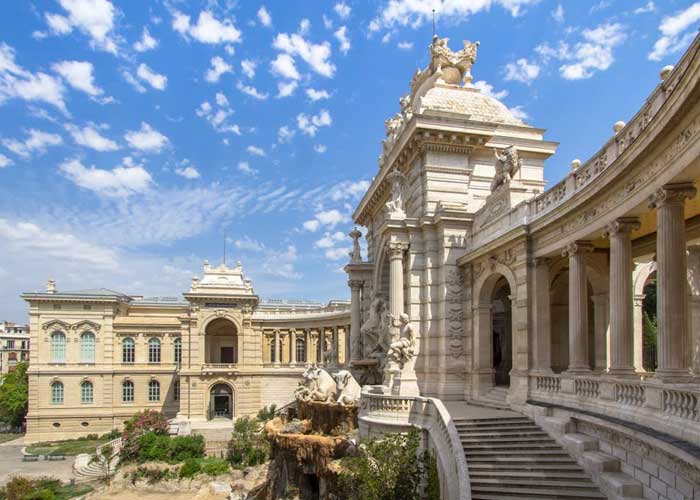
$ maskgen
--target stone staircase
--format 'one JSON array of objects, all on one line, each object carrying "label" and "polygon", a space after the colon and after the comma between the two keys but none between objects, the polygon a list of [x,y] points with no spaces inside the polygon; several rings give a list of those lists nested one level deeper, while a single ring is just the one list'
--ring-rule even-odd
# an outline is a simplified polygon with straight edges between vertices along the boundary
[{"label": "stone staircase", "polygon": [[107,465],[105,461],[108,458],[104,454],[105,447],[111,448],[109,460],[109,472],[110,474],[116,471],[119,461],[119,453],[122,446],[122,442],[121,438],[117,438],[107,443],[99,446],[97,446],[95,455],[102,456],[102,461],[93,460],[93,455],[89,454],[81,454],[76,457],[73,466],[73,470],[77,480],[80,482],[95,481],[93,480],[104,479],[107,474]]},{"label": "stone staircase", "polygon": [[528,499],[535,500],[548,499],[567,500],[602,499],[606,498],[579,465],[559,444],[527,417],[521,416],[468,419],[454,419],[455,424],[459,433],[467,460],[473,500],[503,500]]},{"label": "stone staircase", "polygon": [[507,402],[507,399],[509,388],[504,386],[497,386],[492,389],[485,395],[481,396],[476,400],[469,402],[472,404],[489,408],[500,409],[509,409],[510,407]]}]

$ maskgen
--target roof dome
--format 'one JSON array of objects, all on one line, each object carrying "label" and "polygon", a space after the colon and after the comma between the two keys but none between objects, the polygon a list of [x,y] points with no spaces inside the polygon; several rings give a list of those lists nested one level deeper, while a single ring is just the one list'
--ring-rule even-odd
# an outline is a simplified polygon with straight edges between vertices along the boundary
[{"label": "roof dome", "polygon": [[421,113],[427,110],[441,111],[465,115],[466,119],[482,122],[516,125],[523,125],[522,121],[516,118],[504,104],[494,98],[481,93],[479,89],[472,87],[443,84],[436,84],[425,92],[417,101],[416,112]]}]

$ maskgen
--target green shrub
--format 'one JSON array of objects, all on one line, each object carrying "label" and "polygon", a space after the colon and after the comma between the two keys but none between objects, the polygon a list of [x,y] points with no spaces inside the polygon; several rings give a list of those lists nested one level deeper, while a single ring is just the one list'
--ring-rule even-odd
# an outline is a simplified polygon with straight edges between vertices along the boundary
[{"label": "green shrub", "polygon": [[257,415],[257,420],[261,422],[266,422],[274,418],[277,410],[277,405],[272,403],[269,407],[265,407],[260,410]]},{"label": "green shrub", "polygon": [[226,460],[213,458],[214,459],[205,459],[200,462],[201,468],[202,473],[212,476],[217,476],[229,473],[229,464]]},{"label": "green shrub", "polygon": [[419,456],[419,436],[417,430],[412,430],[405,434],[390,434],[379,440],[371,440],[361,444],[358,455],[342,459],[343,470],[340,475],[339,479],[342,489],[348,492],[350,498],[360,500],[416,500],[420,499],[419,486],[425,470],[423,453]]},{"label": "green shrub", "polygon": [[148,484],[155,484],[164,480],[174,479],[176,475],[174,472],[168,469],[154,468],[139,466],[129,474],[129,478],[132,483],[133,484],[142,479],[146,480]]},{"label": "green shrub", "polygon": [[191,436],[178,436],[171,439],[168,460],[175,463],[194,458],[200,458],[205,456],[205,442],[203,436],[197,435]]},{"label": "green shrub", "polygon": [[154,461],[169,461],[170,449],[170,436],[158,434],[154,432],[147,432],[137,438],[137,453],[134,459],[140,463]]},{"label": "green shrub", "polygon": [[35,481],[33,481],[28,478],[20,476],[16,476],[11,478],[9,482],[2,488],[0,488],[0,498],[4,500],[23,500],[24,497],[32,492],[35,488]]},{"label": "green shrub", "polygon": [[167,433],[169,425],[167,419],[159,412],[152,410],[145,410],[136,414],[126,422],[124,430],[122,433],[123,445],[120,453],[120,457],[123,462],[137,461],[141,454],[139,437],[147,433],[153,433],[157,435],[162,435],[167,437]]},{"label": "green shrub", "polygon": [[116,439],[120,437],[122,433],[118,429],[114,429],[106,433],[102,436],[101,435],[101,439],[109,441]]},{"label": "green shrub", "polygon": [[179,473],[179,478],[189,478],[193,477],[201,471],[201,467],[199,459],[187,459],[181,467]]},{"label": "green shrub", "polygon": [[425,465],[426,478],[425,497],[428,500],[440,500],[440,490],[439,477],[437,465],[437,460],[434,454],[426,450],[423,456],[423,462]]},{"label": "green shrub", "polygon": [[262,434],[262,430],[259,422],[255,419],[247,417],[241,417],[234,423],[234,431],[231,439],[228,444],[227,459],[235,468],[241,469],[250,466],[254,466],[264,462],[269,458],[269,444]]},{"label": "green shrub", "polygon": [[23,500],[55,500],[56,496],[52,490],[48,489],[39,489],[34,491],[23,497]]}]

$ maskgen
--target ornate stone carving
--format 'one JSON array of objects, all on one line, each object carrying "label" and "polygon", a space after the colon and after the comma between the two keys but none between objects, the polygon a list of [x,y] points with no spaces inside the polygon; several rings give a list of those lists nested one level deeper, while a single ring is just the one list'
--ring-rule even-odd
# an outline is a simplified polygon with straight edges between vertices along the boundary
[{"label": "ornate stone carving", "polygon": [[495,167],[496,171],[494,178],[491,185],[491,191],[492,193],[499,189],[500,187],[508,184],[514,177],[522,166],[522,161],[519,157],[518,151],[515,146],[511,146],[500,152],[496,149],[494,149],[494,155],[496,159]]},{"label": "ornate stone carving", "polygon": [[404,252],[408,250],[408,244],[400,242],[391,242],[387,244],[387,248],[389,252],[390,259],[397,258],[403,258]]},{"label": "ornate stone carving", "polygon": [[362,325],[360,331],[363,339],[364,357],[367,358],[376,357],[378,354],[382,356],[387,352],[389,345],[391,334],[389,329],[390,325],[390,318],[388,310],[388,305],[384,299],[380,297],[375,297],[370,306],[369,317],[366,322]]},{"label": "ornate stone carving", "polygon": [[350,372],[346,370],[340,370],[333,376],[336,382],[338,397],[336,402],[346,405],[356,405],[360,398],[361,394],[361,387]]},{"label": "ornate stone carving", "polygon": [[611,222],[607,225],[604,233],[608,237],[613,236],[620,233],[632,232],[640,228],[641,224],[638,218],[631,217],[627,218],[618,218]]},{"label": "ornate stone carving", "polygon": [[429,48],[431,59],[429,70],[432,74],[441,73],[444,81],[450,84],[457,84],[461,81],[466,84],[470,84],[473,78],[471,74],[471,69],[476,61],[477,53],[480,42],[472,43],[468,41],[463,41],[463,49],[455,53],[448,48],[448,38],[441,39],[435,34],[432,43]]},{"label": "ornate stone carving", "polygon": [[659,189],[649,197],[649,208],[659,208],[662,206],[672,204],[682,204],[687,198],[692,198],[698,193],[692,183],[679,183],[675,184],[668,184]]},{"label": "ornate stone carving", "polygon": [[386,214],[390,217],[405,216],[403,194],[403,189],[405,178],[403,174],[397,169],[395,169],[387,175],[387,179],[391,184],[391,198],[385,205]]},{"label": "ornate stone carving", "polygon": [[334,400],[337,390],[336,382],[328,372],[320,368],[313,366],[309,366],[302,375],[302,379],[295,391],[295,398],[304,401],[322,401],[326,402]]},{"label": "ornate stone carving", "polygon": [[446,289],[446,307],[448,342],[448,348],[451,356],[456,359],[460,358],[464,353],[463,318],[463,298],[464,282],[462,274],[458,269],[453,267],[447,273],[445,281]]},{"label": "ornate stone carving", "polygon": [[[399,337],[397,340],[391,343],[387,352],[387,357],[391,360],[399,364],[400,368],[403,369],[404,365],[416,355],[415,348],[416,344],[415,335],[411,326],[409,316],[405,313],[401,313],[398,319]],[[390,316],[393,321],[394,318]]]},{"label": "ornate stone carving", "polygon": [[593,245],[587,241],[580,240],[569,244],[562,250],[562,257],[569,257],[575,255],[579,253],[588,253],[593,251],[594,249]]},{"label": "ornate stone carving", "polygon": [[355,227],[349,234],[353,242],[353,246],[352,250],[349,254],[351,263],[358,263],[362,262],[361,250],[359,240],[361,236],[361,232]]}]

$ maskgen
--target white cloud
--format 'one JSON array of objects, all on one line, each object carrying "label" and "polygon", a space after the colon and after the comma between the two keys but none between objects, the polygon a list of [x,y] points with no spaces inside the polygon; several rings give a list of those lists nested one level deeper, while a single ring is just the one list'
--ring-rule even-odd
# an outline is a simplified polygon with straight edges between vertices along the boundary
[{"label": "white cloud", "polygon": [[138,52],[144,52],[155,49],[158,45],[158,41],[152,37],[147,27],[144,27],[142,33],[141,39],[133,44],[133,48]]},{"label": "white cloud", "polygon": [[237,169],[244,174],[250,176],[256,176],[258,172],[258,171],[250,166],[250,164],[246,161],[242,161],[237,164]]},{"label": "white cloud", "polygon": [[513,62],[506,65],[504,69],[505,74],[504,79],[507,81],[517,81],[528,84],[538,77],[540,72],[540,68],[537,64],[529,62],[526,58],[521,58]]},{"label": "white cloud", "polygon": [[303,35],[308,33],[310,29],[311,25],[310,20],[307,18],[303,18],[300,22],[299,29],[299,33]]},{"label": "white cloud", "polygon": [[175,171],[177,175],[181,176],[188,179],[196,179],[200,177],[200,173],[194,166],[190,165],[185,165],[187,166],[176,167]]},{"label": "white cloud", "polygon": [[513,117],[523,122],[527,122],[530,118],[528,113],[524,110],[522,105],[520,105],[509,108],[510,113],[514,116]]},{"label": "white cloud", "polygon": [[563,23],[565,20],[565,13],[562,4],[558,4],[556,8],[551,13],[551,15],[554,21],[558,23]]},{"label": "white cloud", "polygon": [[308,116],[302,113],[297,115],[297,127],[305,134],[314,137],[320,127],[332,125],[332,118],[327,110],[323,109],[316,115]]},{"label": "white cloud", "polygon": [[254,87],[246,85],[239,81],[236,86],[238,90],[258,100],[264,100],[268,98],[268,93],[261,92]]},{"label": "white cloud", "polygon": [[313,101],[316,101],[330,98],[330,94],[325,90],[319,90],[312,88],[307,88],[306,91],[307,96]]},{"label": "white cloud", "polygon": [[456,22],[464,20],[470,16],[478,13],[487,11],[494,5],[498,5],[505,9],[514,17],[521,15],[527,6],[536,4],[540,0],[467,0],[463,1],[447,0],[388,0],[384,4],[379,13],[369,24],[370,33],[385,29],[391,29],[399,26],[417,28],[432,21],[433,15],[433,8],[440,16],[441,20],[448,22],[452,21]]},{"label": "white cloud", "polygon": [[349,222],[349,219],[348,215],[342,213],[336,209],[331,209],[316,213],[316,218],[322,226],[326,226],[330,228],[334,228],[337,224]]},{"label": "white cloud", "polygon": [[144,63],[141,63],[137,69],[137,75],[141,80],[145,81],[154,88],[158,90],[164,90],[167,84],[167,78],[165,75],[159,74],[155,72],[148,66]]},{"label": "white cloud", "polygon": [[340,52],[344,54],[348,54],[347,53],[351,47],[350,41],[347,35],[347,26],[341,26],[338,30],[333,33],[335,37],[338,41],[340,45]]},{"label": "white cloud", "polygon": [[414,47],[414,43],[412,42],[406,41],[402,41],[397,44],[397,48],[401,50],[406,50],[406,51],[410,50]]},{"label": "white cloud", "polygon": [[597,71],[603,71],[609,68],[614,61],[613,49],[624,41],[626,37],[623,26],[618,23],[607,23],[600,25],[594,29],[583,30],[582,34],[585,41],[577,43],[571,52],[572,58],[571,62],[560,67],[560,72],[563,78],[573,80],[590,78]]},{"label": "white cloud", "polygon": [[61,145],[63,141],[60,135],[45,132],[35,129],[29,129],[26,140],[22,141],[15,139],[2,139],[2,144],[9,150],[21,157],[26,159],[31,157],[33,153],[43,154],[49,147]]},{"label": "white cloud", "polygon": [[137,92],[142,93],[146,93],[146,89],[127,69],[122,69],[121,73],[124,80],[132,86]]},{"label": "white cloud", "polygon": [[333,21],[329,17],[324,14],[323,13],[322,18],[324,26],[327,30],[329,30],[333,28]]},{"label": "white cloud", "polygon": [[219,108],[215,109],[208,101],[203,102],[196,110],[196,114],[209,122],[213,129],[220,133],[233,133],[237,135],[241,135],[241,131],[239,126],[235,124],[228,124],[228,117],[233,114],[233,110],[230,108],[228,100],[225,95],[221,93],[216,93],[216,104]]},{"label": "white cloud", "polygon": [[93,73],[93,66],[90,62],[78,61],[61,61],[52,65],[52,69],[57,73],[62,76],[67,83],[72,87],[85,93],[92,97],[97,97],[103,94],[103,90],[95,85]]},{"label": "white cloud", "polygon": [[370,186],[370,182],[366,180],[361,180],[359,181],[343,181],[334,186],[330,191],[330,199],[336,202],[350,199],[355,200],[359,199],[367,190]]},{"label": "white cloud", "polygon": [[278,91],[277,98],[282,98],[291,96],[295,91],[298,85],[297,81],[291,81],[287,82],[278,82]]},{"label": "white cloud", "polygon": [[232,20],[225,18],[221,21],[215,18],[212,12],[206,11],[201,11],[196,24],[191,24],[189,16],[185,15],[178,11],[174,11],[172,27],[185,38],[190,37],[202,43],[210,44],[233,43],[237,43],[241,41],[241,33],[235,26]]},{"label": "white cloud", "polygon": [[265,150],[257,146],[249,145],[246,149],[247,152],[252,155],[262,157],[266,156]]},{"label": "white cloud", "polygon": [[349,247],[339,247],[328,249],[324,252],[325,257],[329,260],[333,261],[337,261],[348,257],[349,253],[351,252],[352,248],[348,246]]},{"label": "white cloud", "polygon": [[318,230],[320,226],[320,222],[316,219],[312,219],[312,220],[305,221],[303,224],[303,228],[306,230],[310,232],[314,232]]},{"label": "white cloud", "polygon": [[151,127],[148,123],[142,121],[140,130],[129,131],[123,136],[131,148],[146,152],[152,152],[156,153],[161,151],[169,142],[167,137]]},{"label": "white cloud", "polygon": [[106,0],[59,0],[60,4],[66,12],[67,16],[51,13],[46,13],[45,18],[51,33],[55,35],[65,35],[75,29],[91,37],[91,47],[112,53],[117,54],[118,50],[116,42],[112,33],[116,11],[112,3]]},{"label": "white cloud", "polygon": [[282,53],[284,54],[278,54],[276,58],[271,62],[270,67],[272,73],[284,78],[296,80],[300,78],[300,75],[296,67],[293,57],[288,54]]},{"label": "white cloud", "polygon": [[314,151],[318,153],[319,154],[324,154],[327,150],[327,146],[322,144],[317,144],[315,145],[314,146]]},{"label": "white cloud", "polygon": [[205,80],[211,83],[215,83],[218,82],[221,76],[226,73],[232,72],[233,69],[231,65],[224,61],[224,59],[219,56],[215,56],[210,60],[211,67],[207,71],[205,75]]},{"label": "white cloud", "polygon": [[280,250],[270,248],[264,244],[245,235],[243,238],[234,241],[235,247],[239,250],[248,253],[246,262],[253,262],[258,264],[254,269],[261,269],[264,274],[277,278],[281,278],[295,280],[302,278],[302,274],[294,267],[298,259],[298,253],[295,245],[288,245]]},{"label": "white cloud", "polygon": [[116,142],[101,135],[97,129],[91,124],[89,124],[82,128],[70,124],[66,124],[65,128],[71,135],[76,144],[90,148],[97,151],[104,152],[116,150],[120,148]]},{"label": "white cloud", "polygon": [[120,165],[112,169],[101,169],[94,166],[85,167],[78,158],[64,161],[58,168],[72,182],[79,186],[109,197],[127,197],[134,194],[146,191],[152,183],[152,179],[149,173],[140,165],[134,164],[130,157],[126,157]]},{"label": "white cloud", "polygon": [[650,0],[647,4],[638,8],[634,9],[633,13],[637,15],[647,13],[653,12],[656,10],[656,6],[654,2]]},{"label": "white cloud", "polygon": [[659,25],[659,29],[662,35],[655,43],[652,51],[648,54],[648,58],[653,61],[659,61],[668,56],[678,52],[686,48],[695,36],[695,30],[688,31],[689,28],[694,27],[700,19],[700,2],[695,2],[686,9],[677,12],[673,15],[664,17]]},{"label": "white cloud", "polygon": [[15,62],[15,49],[4,43],[0,43],[0,104],[7,100],[17,98],[32,102],[44,102],[54,106],[66,114],[67,112],[64,100],[65,87],[60,79],[41,72],[33,73],[24,69]]},{"label": "white cloud", "polygon": [[234,244],[236,248],[243,250],[258,252],[261,252],[265,247],[263,244],[253,239],[248,236],[245,236],[241,239],[234,240]]},{"label": "white cloud", "polygon": [[508,95],[508,91],[504,89],[500,91],[495,91],[493,86],[484,80],[480,80],[473,83],[474,87],[478,88],[484,95],[491,97],[495,99],[500,100],[504,98]]},{"label": "white cloud", "polygon": [[334,10],[338,16],[342,19],[346,19],[350,16],[351,12],[351,7],[347,5],[347,4],[343,2],[335,3]]},{"label": "white cloud", "polygon": [[291,129],[286,125],[279,128],[278,133],[278,143],[286,143],[290,141],[295,136],[295,131]]},{"label": "white cloud", "polygon": [[241,68],[244,74],[250,79],[254,78],[256,72],[257,64],[254,60],[245,59],[241,61]]},{"label": "white cloud", "polygon": [[14,163],[11,159],[6,156],[2,154],[0,154],[0,168],[4,168],[13,164]]},{"label": "white cloud", "polygon": [[298,56],[303,60],[317,73],[323,76],[331,78],[335,75],[336,66],[330,62],[331,50],[330,43],[325,41],[320,44],[315,44],[307,40],[300,34],[293,34],[279,33],[276,37],[273,43],[273,47],[293,57]]},{"label": "white cloud", "polygon": [[315,242],[314,245],[319,248],[331,248],[335,246],[337,242],[342,242],[347,241],[348,238],[342,231],[338,231],[333,233],[327,232],[323,234],[325,235]]},{"label": "white cloud", "polygon": [[270,27],[272,24],[272,20],[271,16],[265,7],[266,6],[261,6],[257,13],[257,16],[261,24],[266,27]]}]

